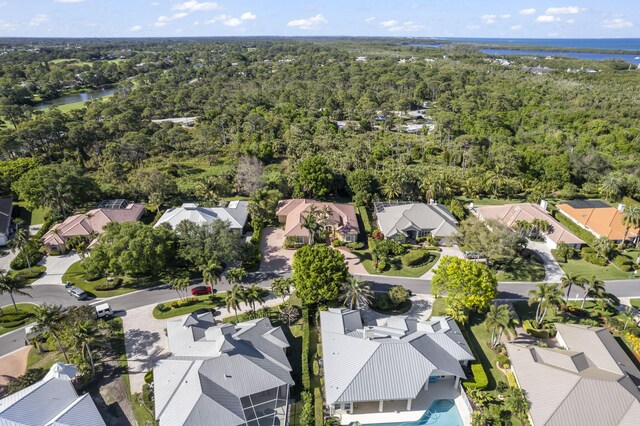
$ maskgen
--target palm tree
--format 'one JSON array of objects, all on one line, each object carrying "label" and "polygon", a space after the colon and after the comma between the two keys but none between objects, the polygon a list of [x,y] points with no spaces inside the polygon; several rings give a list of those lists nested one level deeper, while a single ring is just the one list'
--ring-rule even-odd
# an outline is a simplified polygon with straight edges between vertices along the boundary
[{"label": "palm tree", "polygon": [[458,303],[454,303],[449,305],[446,311],[447,315],[456,321],[463,325],[467,322],[469,318],[468,311],[462,304]]},{"label": "palm tree", "polygon": [[236,267],[228,269],[226,277],[229,282],[231,285],[239,284],[247,277],[247,273],[245,269],[240,267]]},{"label": "palm tree", "polygon": [[485,323],[486,327],[491,331],[491,343],[493,347],[496,347],[500,342],[502,335],[506,334],[509,340],[515,333],[515,324],[514,315],[509,306],[505,304],[500,305],[492,305],[489,310],[486,316]]},{"label": "palm tree", "polygon": [[309,245],[313,245],[316,237],[322,227],[321,220],[318,209],[314,204],[308,210],[306,216],[303,216],[301,219],[300,225],[307,230],[309,235],[308,239],[309,241]]},{"label": "palm tree", "polygon": [[[20,252],[26,249],[30,249],[32,244],[30,239],[28,230],[24,228],[19,228],[15,233],[14,237],[9,242],[10,249],[12,253]],[[31,271],[31,266],[30,256],[28,252],[24,252],[24,256],[28,266],[29,271]]]},{"label": "palm tree", "polygon": [[532,224],[529,222],[525,220],[517,220],[514,224],[514,229],[519,232],[521,236],[525,236],[529,234],[530,233],[532,228]]},{"label": "palm tree", "polygon": [[256,284],[253,284],[248,287],[244,289],[245,303],[250,304],[254,312],[255,310],[255,303],[257,302],[262,305],[265,301],[262,295],[263,289]]},{"label": "palm tree", "polygon": [[196,194],[201,198],[207,203],[213,205],[217,204],[219,200],[218,182],[214,177],[209,176],[201,181],[196,185],[195,190]]},{"label": "palm tree", "polygon": [[620,312],[618,316],[619,319],[624,322],[624,325],[623,330],[626,330],[627,326],[628,326],[629,322],[636,322],[635,318],[634,309],[633,307],[629,306],[625,306],[625,307],[624,311]]},{"label": "palm tree", "polygon": [[87,320],[74,325],[74,327],[71,331],[70,336],[73,345],[79,350],[81,358],[86,362],[88,361],[91,367],[92,372],[92,376],[95,375],[95,365],[92,352],[90,345],[94,343],[98,335],[98,331],[94,322]]},{"label": "palm tree", "polygon": [[568,274],[561,277],[561,288],[566,290],[566,303],[568,304],[571,289],[574,285],[584,290],[586,284],[586,280],[582,277],[580,277],[574,274]]},{"label": "palm tree", "polygon": [[589,280],[585,282],[585,290],[581,306],[581,309],[584,309],[585,302],[587,297],[594,297],[598,299],[604,298],[606,293],[605,288],[604,281],[597,279],[594,274]]},{"label": "palm tree", "polygon": [[612,241],[605,237],[601,237],[595,239],[591,245],[594,250],[599,255],[608,260],[614,248]]},{"label": "palm tree", "polygon": [[385,181],[380,187],[380,190],[387,200],[392,200],[399,197],[401,193],[401,187],[398,179],[390,178]]},{"label": "palm tree", "polygon": [[529,299],[528,303],[530,306],[536,303],[538,304],[536,310],[535,319],[538,324],[542,323],[549,309],[555,310],[563,304],[562,293],[557,284],[540,283],[533,289],[529,290]]},{"label": "palm tree", "polygon": [[[530,401],[527,399],[525,391],[520,388],[514,387],[507,389],[504,393],[504,406],[515,416],[520,420],[525,418],[528,416],[526,414],[530,407]],[[521,421],[522,424],[527,423]]]},{"label": "palm tree", "polygon": [[49,305],[45,303],[41,306],[35,307],[34,316],[36,325],[39,330],[45,330],[56,341],[58,348],[63,355],[68,364],[70,361],[62,344],[58,333],[60,329],[64,315],[61,305]]},{"label": "palm tree", "polygon": [[[640,231],[640,206],[633,205],[625,207],[622,216],[622,222],[625,227],[625,233],[621,245],[626,241],[628,235],[629,229],[633,228]],[[640,241],[640,233],[636,238],[636,246]]]},{"label": "palm tree", "polygon": [[0,293],[8,293],[10,296],[16,313],[20,312],[19,311],[15,301],[15,295],[20,295],[30,297],[32,296],[23,290],[27,289],[31,289],[31,286],[24,281],[13,277],[8,275],[5,270],[0,269]]},{"label": "palm tree", "polygon": [[290,294],[293,280],[292,278],[284,278],[278,277],[273,280],[271,285],[272,293],[277,297],[281,297],[284,303],[286,296]]},{"label": "palm tree", "polygon": [[183,300],[184,299],[183,292],[185,292],[189,285],[189,278],[187,277],[173,277],[171,281],[171,285],[173,290],[175,290],[181,300]]},{"label": "palm tree", "polygon": [[349,276],[346,281],[342,286],[342,299],[347,306],[351,309],[354,309],[354,306],[359,309],[368,304],[373,298],[373,292],[368,284],[353,276]]},{"label": "palm tree", "polygon": [[199,268],[202,274],[204,283],[212,287],[218,283],[222,275],[223,269],[221,265],[217,262],[213,261],[207,264],[202,266]]},{"label": "palm tree", "polygon": [[231,312],[231,309],[234,309],[236,322],[238,321],[238,316],[237,312],[240,307],[240,303],[245,300],[244,293],[244,288],[238,284],[234,284],[231,290],[227,291],[225,297],[225,301],[227,308],[228,312]]},{"label": "palm tree", "polygon": [[535,231],[538,235],[548,233],[550,229],[550,223],[542,219],[536,218],[537,219],[533,219],[532,224]]},{"label": "palm tree", "polygon": [[611,198],[614,198],[620,195],[621,189],[621,183],[619,178],[616,175],[610,174],[604,178],[601,183],[601,189],[607,201]]}]

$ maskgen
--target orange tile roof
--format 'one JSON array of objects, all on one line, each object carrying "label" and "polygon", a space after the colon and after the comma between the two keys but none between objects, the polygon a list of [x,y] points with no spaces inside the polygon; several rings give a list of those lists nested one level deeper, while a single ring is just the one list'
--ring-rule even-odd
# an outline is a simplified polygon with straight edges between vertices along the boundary
[{"label": "orange tile roof", "polygon": [[[580,223],[600,236],[616,241],[624,239],[626,228],[622,221],[622,212],[613,207],[583,208],[576,208],[566,203],[560,203],[556,205],[559,210]],[[634,238],[640,234],[640,230],[631,228],[627,234],[627,238]]]},{"label": "orange tile roof", "polygon": [[308,231],[300,225],[302,220],[306,215],[311,206],[315,206],[320,212],[326,208],[329,212],[328,224],[334,226],[338,232],[344,235],[349,234],[359,234],[359,228],[355,208],[351,205],[347,204],[320,202],[308,199],[293,199],[289,200],[284,200],[279,203],[277,211],[277,216],[286,216],[285,232],[285,236],[308,236]]}]

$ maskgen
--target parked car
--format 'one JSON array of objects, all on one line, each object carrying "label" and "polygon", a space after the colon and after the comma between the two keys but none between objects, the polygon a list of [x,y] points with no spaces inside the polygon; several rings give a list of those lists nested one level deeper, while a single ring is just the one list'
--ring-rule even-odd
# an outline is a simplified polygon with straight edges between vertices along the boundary
[{"label": "parked car", "polygon": [[68,290],[69,294],[79,300],[82,300],[88,297],[88,294],[83,290],[77,287],[69,287]]},{"label": "parked car", "polygon": [[113,315],[113,311],[109,304],[108,303],[105,303],[95,306],[96,314],[97,318],[107,318],[112,316]]},{"label": "parked car", "polygon": [[191,289],[191,294],[194,296],[204,295],[213,293],[211,287],[207,286],[197,286]]}]

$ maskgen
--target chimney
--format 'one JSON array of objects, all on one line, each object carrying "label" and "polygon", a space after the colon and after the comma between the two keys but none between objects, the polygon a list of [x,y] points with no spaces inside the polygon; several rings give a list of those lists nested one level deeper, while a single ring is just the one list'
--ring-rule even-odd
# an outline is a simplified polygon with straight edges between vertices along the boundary
[{"label": "chimney", "polygon": [[624,211],[626,207],[626,205],[621,203],[619,203],[617,208],[620,212],[624,212]]},{"label": "chimney", "polygon": [[547,211],[548,205],[548,201],[546,200],[541,200],[540,202],[540,206],[543,210]]}]

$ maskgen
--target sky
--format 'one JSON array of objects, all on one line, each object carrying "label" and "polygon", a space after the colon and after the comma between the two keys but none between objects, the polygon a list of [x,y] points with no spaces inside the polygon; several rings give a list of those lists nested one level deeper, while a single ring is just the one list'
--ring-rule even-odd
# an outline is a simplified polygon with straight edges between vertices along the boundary
[{"label": "sky", "polygon": [[375,36],[542,38],[640,38],[640,0],[397,0],[323,0],[313,1],[297,0],[122,0],[0,0],[0,37],[161,37],[184,36]]}]

